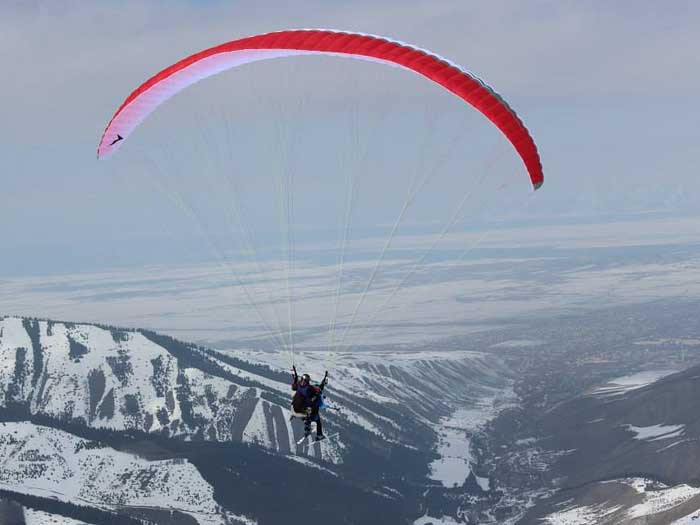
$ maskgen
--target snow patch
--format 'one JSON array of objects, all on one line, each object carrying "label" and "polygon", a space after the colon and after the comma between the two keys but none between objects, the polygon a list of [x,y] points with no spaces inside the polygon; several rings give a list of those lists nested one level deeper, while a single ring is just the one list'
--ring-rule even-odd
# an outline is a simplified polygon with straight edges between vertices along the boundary
[{"label": "snow patch", "polygon": [[648,346],[663,346],[667,345],[678,346],[700,346],[700,339],[690,338],[660,338],[662,339],[650,340],[645,340],[634,342],[635,345]]},{"label": "snow patch", "polygon": [[28,508],[24,508],[24,519],[26,525],[89,525],[85,522],[81,521],[59,515],[52,514]]},{"label": "snow patch", "polygon": [[678,437],[685,431],[685,425],[654,425],[643,427],[638,427],[628,424],[624,425],[629,430],[635,433],[634,439],[653,441]]},{"label": "snow patch", "polygon": [[490,490],[490,482],[489,478],[479,476],[475,476],[476,481],[478,485],[482,490],[482,491],[487,492]]},{"label": "snow patch", "polygon": [[514,399],[514,394],[511,389],[494,389],[492,394],[479,400],[473,407],[460,409],[451,416],[446,418],[442,418],[438,427],[439,438],[436,452],[441,456],[430,464],[430,479],[441,482],[444,487],[449,488],[463,485],[469,477],[473,460],[470,435],[474,434],[482,426],[495,416],[501,410],[512,403]]},{"label": "snow patch", "polygon": [[690,486],[684,484],[660,490],[643,490],[645,501],[630,508],[627,512],[626,517],[630,519],[647,516],[666,511],[683,503],[700,493],[700,488]]},{"label": "snow patch", "polygon": [[443,516],[439,518],[432,517],[426,514],[413,522],[413,525],[459,525],[463,522],[459,522],[452,518],[448,516]]},{"label": "snow patch", "polygon": [[543,521],[551,525],[587,525],[601,522],[603,518],[618,511],[622,506],[608,507],[604,504],[600,505],[582,506],[577,506],[553,513],[543,518]]},{"label": "snow patch", "polygon": [[489,347],[493,348],[523,348],[539,346],[543,345],[546,342],[539,340],[516,339],[512,340],[509,340],[494,344]]},{"label": "snow patch", "polygon": [[601,396],[614,396],[623,394],[627,392],[641,388],[655,382],[664,377],[677,372],[675,369],[658,370],[646,371],[624,376],[614,379],[603,385],[593,390],[590,394]]},{"label": "snow patch", "polygon": [[259,446],[268,447],[275,446],[270,441],[268,436],[267,423],[264,412],[264,401],[260,399],[257,399],[253,412],[243,432],[243,441],[258,444]]},{"label": "snow patch", "polygon": [[329,469],[324,467],[313,461],[307,458],[300,456],[295,455],[291,455],[287,457],[294,462],[300,463],[308,467],[325,472],[334,476],[334,477],[338,477],[337,473]]}]

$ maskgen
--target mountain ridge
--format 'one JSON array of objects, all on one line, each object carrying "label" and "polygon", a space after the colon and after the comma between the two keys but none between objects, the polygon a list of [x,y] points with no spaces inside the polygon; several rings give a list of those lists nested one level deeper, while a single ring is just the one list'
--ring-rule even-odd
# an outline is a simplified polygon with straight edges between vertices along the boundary
[{"label": "mountain ridge", "polygon": [[[282,523],[295,502],[305,500],[304,488],[295,485],[294,480],[310,478],[320,480],[318,509],[336,512],[350,523],[386,522],[409,523],[420,515],[423,490],[435,459],[436,425],[457,406],[472,403],[481,395],[507,384],[506,367],[497,360],[474,351],[433,352],[423,351],[334,356],[329,397],[338,411],[325,412],[326,432],[339,432],[339,438],[320,444],[296,445],[301,426],[289,421],[290,377],[280,355],[249,352],[226,353],[185,342],[147,330],[4,316],[0,318],[0,420],[3,425],[32,424],[36,429],[49,428],[99,444],[110,455],[126,454],[154,461],[180,461],[193,466],[211,488],[223,524],[247,515],[259,523]],[[317,378],[326,364],[318,353],[301,353],[298,357]],[[146,520],[145,514],[132,505],[128,508],[111,508],[107,510]],[[0,468],[0,480],[14,472],[6,465]],[[449,390],[435,384],[437,378],[452,386]],[[264,494],[277,494],[273,506]],[[52,464],[32,465],[41,471]],[[202,510],[188,510],[190,518]]]}]

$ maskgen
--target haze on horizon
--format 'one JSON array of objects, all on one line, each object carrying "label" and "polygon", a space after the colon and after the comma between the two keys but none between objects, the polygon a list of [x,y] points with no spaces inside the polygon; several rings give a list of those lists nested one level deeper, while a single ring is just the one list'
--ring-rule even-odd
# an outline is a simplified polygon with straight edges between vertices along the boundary
[{"label": "haze on horizon", "polygon": [[[408,268],[406,256],[430,245],[455,203],[497,152],[495,175],[509,177],[509,193],[495,194],[500,180],[494,175],[487,208],[464,217],[432,263],[453,272],[427,284],[435,292],[429,302],[419,291],[402,299],[409,322],[439,323],[450,316],[460,296],[492,296],[492,313],[521,315],[545,283],[522,282],[522,272],[480,274],[482,283],[459,272],[494,256],[536,266],[571,239],[579,239],[578,250],[652,245],[695,246],[696,216],[700,201],[695,166],[698,115],[693,101],[700,86],[700,37],[695,28],[700,9],[696,2],[617,2],[613,5],[544,1],[516,5],[506,2],[357,1],[341,4],[313,1],[285,3],[194,1],[105,4],[73,2],[8,2],[0,7],[0,55],[10,74],[0,85],[0,97],[5,103],[0,131],[0,156],[4,162],[0,209],[2,313],[67,316],[74,312],[89,320],[171,328],[179,318],[189,331],[210,330],[206,340],[240,335],[226,327],[236,318],[236,296],[216,292],[237,287],[212,269],[218,255],[208,250],[183,212],[144,183],[133,151],[148,149],[167,130],[168,141],[198,134],[204,142],[222,130],[220,124],[192,125],[224,107],[240,140],[219,145],[235,155],[249,182],[259,173],[271,171],[284,149],[270,145],[280,118],[286,119],[287,151],[298,144],[304,196],[299,205],[299,253],[310,295],[331,281],[323,254],[338,247],[318,226],[339,203],[328,195],[352,132],[348,119],[356,103],[366,128],[364,142],[378,131],[383,140],[359,167],[371,185],[358,209],[354,244],[362,252],[347,266],[361,276],[377,253],[405,194],[403,174],[422,164],[439,164],[445,152],[440,146],[458,136],[459,120],[465,118],[464,147],[446,161],[442,191],[428,192],[387,258],[390,268],[377,278],[376,308],[397,277],[391,268]],[[405,72],[332,59],[266,64],[213,79],[165,108],[138,139],[142,142],[116,162],[97,162],[94,151],[102,130],[121,100],[143,80],[166,65],[203,48],[250,34],[294,27],[328,27],[385,35],[432,50],[474,71],[505,96],[524,121],[538,144],[545,171],[545,187],[530,196],[518,157],[480,115],[452,112],[458,104]],[[608,287],[638,297],[661,290],[628,284],[639,268],[631,256],[616,270],[595,257],[595,274],[577,273],[546,298],[553,305],[573,306],[583,287],[592,290],[585,301],[595,301]],[[203,222],[218,236],[222,213],[207,216],[208,208],[223,210],[229,193],[221,192],[208,203],[205,183],[187,179],[176,190],[193,195]],[[676,273],[683,257],[672,256],[655,270],[657,276],[676,276],[671,292],[686,297],[697,271],[696,253],[689,248],[687,265]],[[165,147],[158,154],[194,169],[209,159],[195,149]],[[252,181],[245,208],[251,212],[265,209],[275,192]],[[178,294],[153,284],[154,273],[190,285],[191,296],[170,308]],[[328,303],[311,301],[304,319],[312,333]],[[265,234],[275,209],[247,218]],[[576,256],[570,266],[544,265],[540,270],[561,276],[576,269]],[[520,306],[498,310],[512,302],[510,283],[522,293]],[[144,283],[119,294],[119,286],[146,275]],[[465,315],[454,322],[477,323],[489,317]],[[460,255],[478,245],[484,249],[469,260]],[[269,256],[270,265],[285,255],[281,252]],[[428,132],[420,126],[425,122],[439,129]],[[144,304],[134,298],[156,294]],[[425,119],[433,109],[442,119]],[[193,316],[188,313],[203,308],[209,313]],[[97,288],[115,288],[103,297]],[[423,136],[433,142],[421,149]]]}]

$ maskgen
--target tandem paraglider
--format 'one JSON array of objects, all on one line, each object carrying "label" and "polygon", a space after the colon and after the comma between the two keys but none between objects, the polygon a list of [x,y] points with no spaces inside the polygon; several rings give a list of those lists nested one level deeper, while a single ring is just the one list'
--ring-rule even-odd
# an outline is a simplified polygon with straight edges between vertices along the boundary
[{"label": "tandem paraglider", "polygon": [[[471,72],[442,57],[420,48],[385,37],[353,32],[322,29],[295,29],[256,35],[231,41],[193,54],[156,73],[130,93],[117,109],[103,132],[97,150],[97,158],[104,159],[130,144],[130,136],[159,106],[197,82],[246,64],[280,58],[318,55],[359,60],[399,68],[422,76],[441,88],[436,95],[448,92],[464,103],[487,118],[507,140],[497,133],[497,139],[515,150],[529,179],[516,179],[535,190],[542,186],[544,178],[537,146],[521,119],[500,94]],[[268,264],[264,281],[271,287],[266,296],[252,289],[250,274],[262,266],[249,231],[243,227],[242,248],[236,253],[254,257],[235,283],[244,294],[246,313],[257,315],[259,324],[275,347],[289,351],[294,397],[290,416],[304,421],[304,438],[309,437],[314,423],[318,441],[325,438],[320,412],[328,379],[327,372],[316,385],[308,373],[298,376],[295,365],[295,339],[320,333],[325,326],[316,318],[303,331],[296,326],[295,303],[301,303],[294,290],[293,180],[287,165],[280,171],[287,179],[276,181],[277,199],[265,195],[264,202],[277,202],[286,259],[286,279],[282,279],[279,261]],[[307,293],[314,301],[321,297],[329,303],[314,309],[320,315],[328,314],[328,356],[336,356],[347,350],[346,337],[355,326],[359,313],[379,275],[378,271],[409,207],[425,182],[403,182],[403,172],[396,170],[401,176],[397,184],[408,188],[407,195],[396,220],[387,227],[388,235],[375,262],[353,273],[351,277],[362,276],[366,284],[353,283],[344,290],[344,263],[348,257],[349,222],[352,214],[354,184],[348,183],[345,206],[329,204],[327,208],[338,211],[345,223],[340,229],[337,256],[337,284],[324,294],[317,287]],[[452,185],[447,192],[459,205],[429,247],[402,277],[391,276],[367,321],[374,321],[401,289],[426,261],[437,244],[462,219],[462,211],[474,187],[464,179],[466,172],[462,163],[452,171],[467,192],[462,198],[462,189]],[[203,178],[194,181],[174,199],[179,207],[198,222],[197,227],[205,226],[195,210],[183,205],[192,188],[202,189],[201,209],[209,211],[217,201],[225,208],[224,219],[240,223],[238,211],[239,188],[225,194],[226,186],[207,185]],[[218,152],[235,157],[230,148],[212,146],[215,132],[203,142],[211,148],[184,178],[199,176],[216,163],[210,160]],[[166,126],[162,126],[141,147],[149,153],[160,141],[165,142]],[[162,167],[156,162],[148,164],[168,175],[179,168],[181,158],[169,157]],[[224,128],[238,130],[246,139],[250,139],[249,122],[226,122]],[[338,308],[341,296],[354,301],[347,309]],[[283,303],[285,291],[288,312],[281,316],[276,308]],[[313,99],[320,90],[309,84],[306,95]],[[248,168],[240,172],[247,181],[255,177]],[[285,93],[285,83],[280,81],[274,96]],[[326,154],[335,137],[331,135],[331,142],[317,148]],[[229,97],[234,104],[243,106],[247,101]],[[328,227],[321,219],[315,218],[314,226]],[[374,201],[384,206],[386,202],[383,195]],[[322,170],[324,176],[335,171],[334,167]],[[461,120],[459,112],[449,111],[449,115]],[[335,335],[338,326],[344,327],[340,338]],[[332,367],[325,363],[314,374]],[[414,162],[417,175],[423,164]],[[334,181],[323,188],[342,185]],[[324,341],[315,343],[315,349],[324,346]],[[358,329],[367,335],[366,325]],[[408,147],[400,155],[411,154]],[[234,171],[220,170],[227,176]],[[211,221],[218,226],[226,221]],[[373,194],[382,193],[370,188]],[[257,206],[256,213],[265,206]],[[462,148],[463,142],[454,142]]]}]

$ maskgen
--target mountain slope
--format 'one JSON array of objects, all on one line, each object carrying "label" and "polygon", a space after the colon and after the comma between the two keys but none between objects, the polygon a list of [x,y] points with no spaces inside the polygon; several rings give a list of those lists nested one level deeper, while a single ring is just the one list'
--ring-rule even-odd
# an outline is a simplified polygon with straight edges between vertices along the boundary
[{"label": "mountain slope", "polygon": [[551,523],[634,523],[663,524],[700,515],[700,431],[700,366],[695,366],[684,371],[666,376],[641,387],[622,387],[625,378],[591,390],[585,394],[555,407],[538,420],[539,436],[533,439],[532,455],[549,458],[547,476],[559,490],[555,497],[543,499],[524,519],[523,523],[538,523],[541,518]]},{"label": "mountain slope", "polygon": [[109,511],[128,509],[134,513],[165,514],[174,511],[193,517],[202,524],[253,523],[247,519],[230,514],[216,504],[213,498],[213,490],[191,463],[179,459],[150,461],[131,454],[113,450],[100,443],[78,438],[66,432],[24,422],[0,424],[0,457],[4,458],[0,471],[0,488],[9,491],[50,498]]},{"label": "mountain slope", "polygon": [[[459,483],[471,474],[469,442],[456,463],[449,458],[449,443],[438,448],[438,434],[460,436],[477,429],[481,416],[460,422],[450,418],[457,408],[472,407],[489,415],[495,409],[481,405],[509,383],[508,370],[500,360],[478,352],[456,351],[381,352],[331,355],[311,352],[297,354],[297,362],[319,379],[327,367],[332,372],[327,401],[334,410],[325,411],[326,433],[339,433],[338,437],[320,444],[296,445],[302,431],[299,421],[289,422],[289,364],[284,354],[246,351],[223,352],[202,348],[148,331],[31,319],[0,317],[0,419],[14,425],[33,424],[22,431],[33,439],[45,439],[37,450],[79,439],[110,456],[122,458],[117,463],[101,464],[110,480],[120,475],[119,465],[129,462],[128,472],[157,472],[148,479],[175,475],[175,465],[191,465],[212,493],[201,501],[229,521],[249,516],[261,523],[283,523],[297,502],[308,500],[308,482],[314,482],[314,504],[320,512],[334,512],[348,523],[407,522],[424,513],[425,485],[435,494],[443,485],[430,481],[428,476],[444,476]],[[31,468],[55,470],[62,455],[78,466],[70,476],[64,471],[60,479],[91,480],[94,473],[83,456],[66,445]],[[120,510],[106,499],[104,510],[137,516],[133,508],[144,505],[137,490],[122,497],[131,503]],[[186,501],[187,485],[177,485],[165,499]],[[103,485],[86,481],[84,491],[104,495]],[[22,467],[9,462],[4,475],[21,477]],[[37,496],[27,486],[18,484],[23,494]],[[201,509],[184,508],[192,519]],[[81,493],[65,491],[68,502]],[[14,451],[10,443],[3,453],[8,458]],[[443,475],[445,465],[459,472]],[[51,432],[59,432],[62,437],[47,439]],[[42,478],[46,489],[52,481]]]}]

